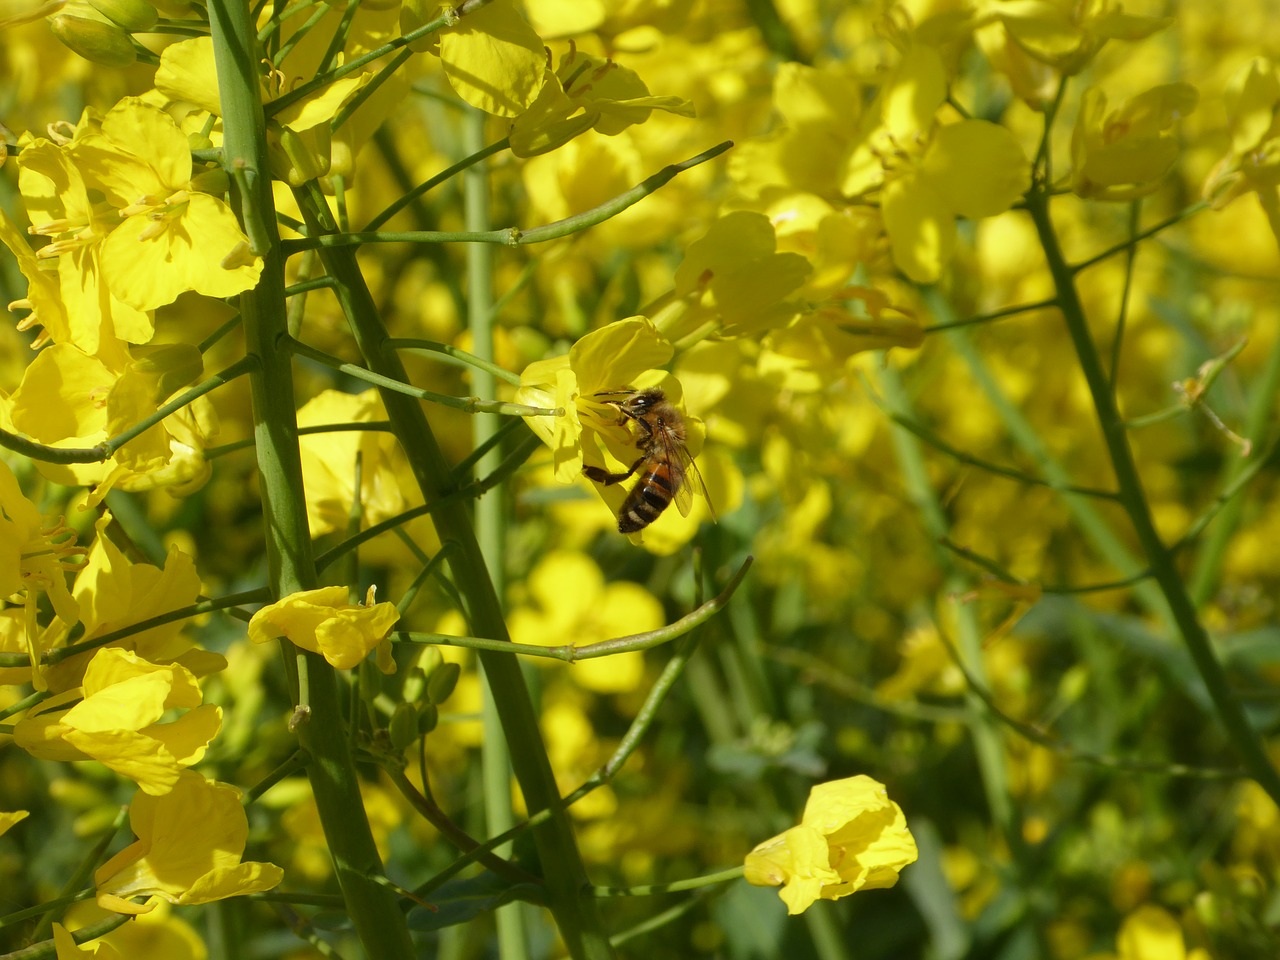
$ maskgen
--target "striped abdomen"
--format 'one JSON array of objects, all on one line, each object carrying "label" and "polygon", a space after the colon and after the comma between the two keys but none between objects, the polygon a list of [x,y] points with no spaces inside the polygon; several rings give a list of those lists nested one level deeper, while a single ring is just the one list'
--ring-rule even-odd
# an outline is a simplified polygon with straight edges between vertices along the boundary
[{"label": "striped abdomen", "polygon": [[632,533],[643,529],[655,520],[671,503],[682,479],[672,468],[672,464],[663,460],[650,460],[645,465],[642,474],[625,499],[618,513],[618,530],[623,533]]}]

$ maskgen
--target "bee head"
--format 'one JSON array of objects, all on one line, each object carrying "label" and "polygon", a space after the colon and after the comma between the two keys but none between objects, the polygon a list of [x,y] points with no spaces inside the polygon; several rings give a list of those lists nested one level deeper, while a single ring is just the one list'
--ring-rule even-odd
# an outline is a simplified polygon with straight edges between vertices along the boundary
[{"label": "bee head", "polygon": [[626,400],[623,406],[626,411],[632,414],[643,414],[666,400],[662,390],[658,388],[651,388],[646,390],[638,392]]}]

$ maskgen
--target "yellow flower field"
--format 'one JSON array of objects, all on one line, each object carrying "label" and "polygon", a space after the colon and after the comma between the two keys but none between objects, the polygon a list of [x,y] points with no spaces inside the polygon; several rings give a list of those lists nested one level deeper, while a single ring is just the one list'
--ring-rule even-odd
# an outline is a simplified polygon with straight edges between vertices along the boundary
[{"label": "yellow flower field", "polygon": [[1272,960],[1280,937],[1280,97],[1280,9],[1265,0],[503,0],[244,3],[239,0],[3,0],[0,4],[0,481],[0,958],[311,958],[841,960]]}]

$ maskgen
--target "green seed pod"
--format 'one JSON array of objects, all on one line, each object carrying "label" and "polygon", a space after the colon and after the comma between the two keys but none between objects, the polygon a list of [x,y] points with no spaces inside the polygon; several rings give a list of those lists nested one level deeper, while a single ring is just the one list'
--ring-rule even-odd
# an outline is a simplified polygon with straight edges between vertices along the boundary
[{"label": "green seed pod", "polygon": [[123,67],[131,65],[136,59],[136,52],[130,36],[118,25],[78,16],[61,13],[49,18],[50,28],[62,43],[78,55],[93,63],[110,67]]},{"label": "green seed pod", "polygon": [[428,680],[427,687],[427,698],[431,704],[440,704],[446,701],[456,687],[460,674],[460,668],[458,664],[450,662],[446,662],[433,672]]},{"label": "green seed pod", "polygon": [[158,18],[157,10],[145,0],[89,0],[92,6],[109,19],[130,33],[148,30],[155,25]]},{"label": "green seed pod", "polygon": [[419,718],[412,704],[401,702],[396,707],[392,715],[388,730],[392,748],[398,752],[403,751],[415,742],[419,734]]}]

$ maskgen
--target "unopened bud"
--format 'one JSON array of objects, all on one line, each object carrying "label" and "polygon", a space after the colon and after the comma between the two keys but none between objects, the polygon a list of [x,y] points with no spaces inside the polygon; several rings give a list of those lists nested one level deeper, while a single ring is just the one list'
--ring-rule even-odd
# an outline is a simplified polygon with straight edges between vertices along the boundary
[{"label": "unopened bud", "polygon": [[419,735],[417,713],[412,704],[401,702],[396,707],[389,724],[388,731],[391,745],[396,752],[401,752],[415,742]]},{"label": "unopened bud", "polygon": [[437,706],[428,702],[418,708],[418,730],[421,735],[426,735],[432,732],[438,724],[439,718],[439,711]]},{"label": "unopened bud", "polygon": [[49,19],[50,27],[59,40],[79,56],[95,64],[112,67],[123,67],[131,65],[136,59],[136,51],[129,35],[117,24],[61,13]]},{"label": "unopened bud", "polygon": [[456,687],[460,674],[460,667],[457,663],[444,662],[430,676],[427,683],[427,698],[433,704],[440,704],[446,701]]}]

